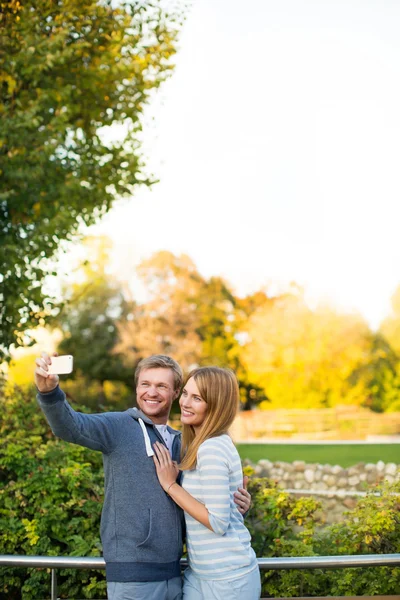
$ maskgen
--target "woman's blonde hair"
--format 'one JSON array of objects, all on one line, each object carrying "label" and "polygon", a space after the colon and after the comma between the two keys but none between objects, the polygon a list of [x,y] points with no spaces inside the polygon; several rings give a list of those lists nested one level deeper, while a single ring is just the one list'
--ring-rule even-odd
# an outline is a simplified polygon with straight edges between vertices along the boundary
[{"label": "woman's blonde hair", "polygon": [[182,449],[180,470],[192,470],[196,465],[198,448],[205,440],[226,433],[231,425],[237,413],[239,405],[239,389],[236,377],[231,370],[218,367],[200,367],[190,372],[186,380],[185,385],[192,377],[198,388],[200,396],[207,404],[207,411],[201,428],[196,435],[193,427],[189,425],[183,425],[182,432]]}]

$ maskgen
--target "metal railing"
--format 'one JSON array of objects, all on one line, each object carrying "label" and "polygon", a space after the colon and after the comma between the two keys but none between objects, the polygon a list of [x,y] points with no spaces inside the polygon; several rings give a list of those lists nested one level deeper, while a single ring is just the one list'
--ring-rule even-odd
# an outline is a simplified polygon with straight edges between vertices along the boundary
[{"label": "metal railing", "polygon": [[[324,568],[338,569],[356,567],[400,566],[400,553],[393,554],[346,555],[336,556],[288,557],[259,558],[258,563],[261,570],[317,569]],[[51,600],[57,600],[57,578],[56,569],[65,568],[92,569],[105,570],[105,560],[101,557],[75,557],[41,556],[0,555],[0,567],[51,568]],[[187,560],[181,559],[181,568],[187,567]]]}]

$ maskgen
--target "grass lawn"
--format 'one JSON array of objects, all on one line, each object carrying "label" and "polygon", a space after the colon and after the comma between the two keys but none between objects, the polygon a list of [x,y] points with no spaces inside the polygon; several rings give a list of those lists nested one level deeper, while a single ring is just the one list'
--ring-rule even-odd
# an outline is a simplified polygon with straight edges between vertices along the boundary
[{"label": "grass lawn", "polygon": [[248,458],[253,462],[257,462],[261,459],[267,459],[273,462],[277,461],[292,462],[296,460],[303,460],[308,463],[318,463],[335,465],[339,465],[345,468],[353,465],[359,462],[366,462],[375,463],[381,460],[386,463],[389,462],[400,464],[400,444],[367,444],[363,445],[353,444],[265,444],[238,444],[237,448],[242,459]]}]

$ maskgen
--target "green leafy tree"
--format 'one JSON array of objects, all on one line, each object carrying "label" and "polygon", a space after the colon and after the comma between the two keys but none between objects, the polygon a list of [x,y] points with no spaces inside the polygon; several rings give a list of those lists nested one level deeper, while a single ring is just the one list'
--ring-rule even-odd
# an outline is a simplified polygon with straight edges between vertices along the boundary
[{"label": "green leafy tree", "polygon": [[387,410],[395,410],[399,408],[400,382],[400,362],[398,356],[383,334],[379,332],[368,335],[368,345],[365,357],[360,366],[351,374],[350,381],[356,384],[361,384],[365,391],[362,405],[376,412],[383,412]]},{"label": "green leafy tree", "polygon": [[400,285],[396,290],[391,299],[391,310],[389,315],[382,323],[380,327],[380,332],[385,338],[396,353],[399,358],[400,356]]},{"label": "green leafy tree", "polygon": [[[64,299],[63,307],[54,324],[62,330],[63,338],[57,348],[59,354],[73,354],[75,368],[70,381],[65,381],[64,389],[74,400],[96,409],[100,409],[112,403],[113,408],[126,408],[127,401],[132,402],[134,385],[132,368],[125,363],[124,356],[114,350],[118,340],[117,321],[126,317],[130,309],[130,303],[125,300],[120,283],[107,272],[110,241],[103,237],[90,237],[85,240],[86,257],[80,269],[76,270],[77,284],[64,286],[62,295]],[[119,397],[110,398],[110,392]]]},{"label": "green leafy tree", "polygon": [[393,368],[386,370],[383,375],[382,388],[383,386],[383,408],[385,412],[400,412],[400,361],[397,361],[393,367]]},{"label": "green leafy tree", "polygon": [[238,356],[236,350],[238,343],[235,337],[235,298],[226,283],[219,277],[213,277],[204,282],[195,299],[198,322],[196,331],[201,341],[201,361],[205,364],[213,364],[224,366],[233,362],[237,362]]},{"label": "green leafy tree", "polygon": [[[8,356],[10,344],[23,345],[25,331],[43,323],[51,308],[51,299],[44,294],[42,285],[46,275],[55,269],[50,260],[56,255],[62,241],[72,239],[81,224],[90,225],[110,208],[115,197],[131,195],[138,184],[149,185],[154,181],[145,171],[140,140],[143,110],[152,93],[170,74],[183,7],[178,2],[175,14],[166,14],[161,0],[120,2],[89,0],[12,0],[1,2],[0,19],[0,286],[0,359]],[[121,138],[116,139],[112,126],[118,124]]]},{"label": "green leafy tree", "polygon": [[255,309],[265,298],[262,292],[241,299],[235,296],[227,283],[221,277],[212,277],[205,282],[195,301],[198,320],[196,331],[201,341],[201,354],[200,363],[204,365],[211,364],[228,367],[234,371],[238,379],[240,390],[241,409],[250,409],[260,402],[267,399],[263,389],[252,380],[243,360],[244,349],[241,340],[241,329],[245,328],[249,317]]}]

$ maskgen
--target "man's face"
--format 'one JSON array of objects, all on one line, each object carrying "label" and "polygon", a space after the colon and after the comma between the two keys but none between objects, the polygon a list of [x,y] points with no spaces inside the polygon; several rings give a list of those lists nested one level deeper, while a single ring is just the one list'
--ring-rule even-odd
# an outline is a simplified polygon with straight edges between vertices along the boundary
[{"label": "man's face", "polygon": [[167,422],[173,401],[178,395],[179,391],[174,389],[174,375],[172,370],[167,368],[150,368],[141,370],[139,376],[136,390],[137,396],[137,403],[141,411],[147,416],[156,424],[164,424]]}]

